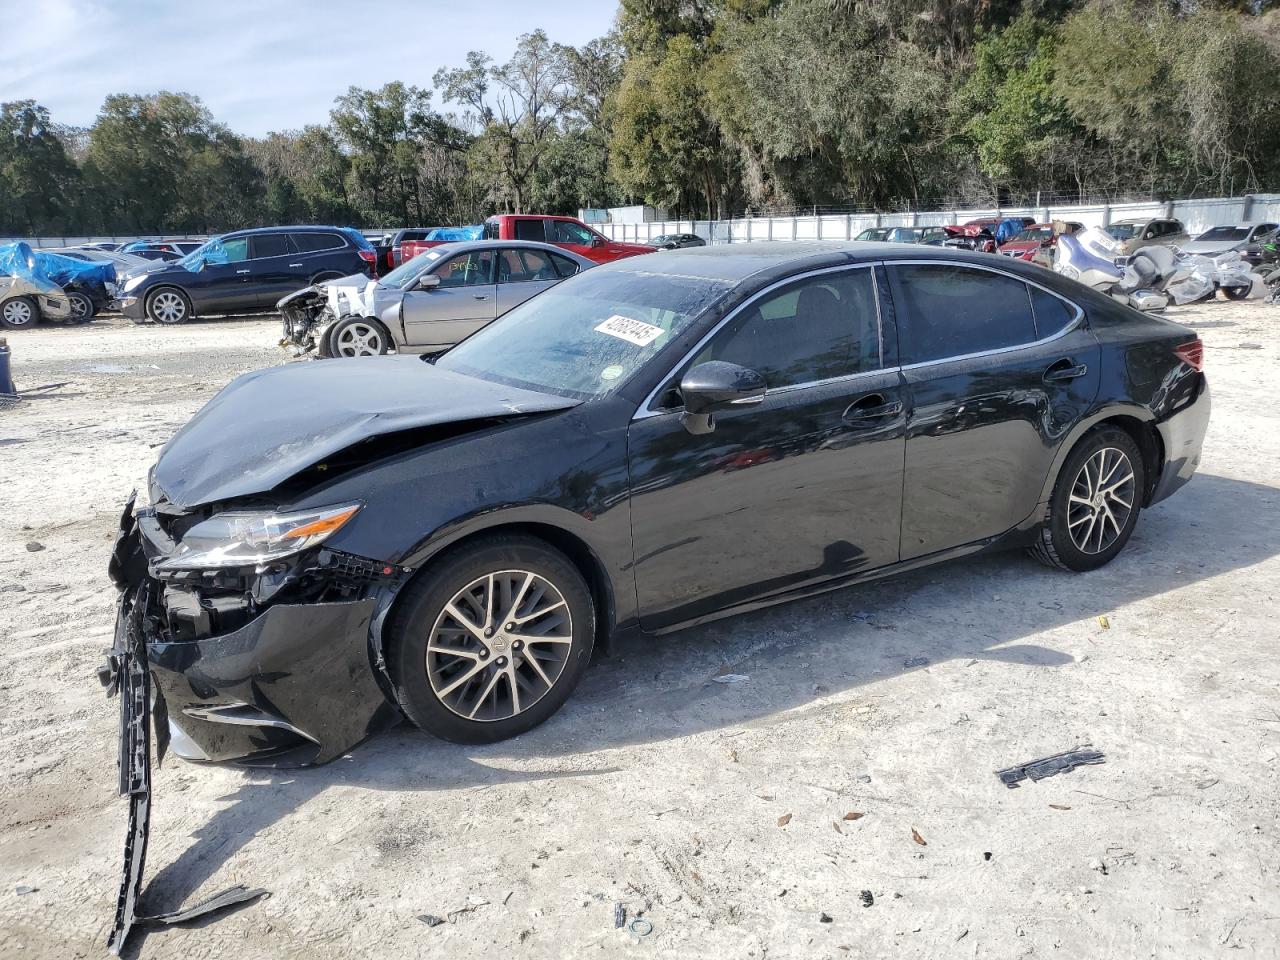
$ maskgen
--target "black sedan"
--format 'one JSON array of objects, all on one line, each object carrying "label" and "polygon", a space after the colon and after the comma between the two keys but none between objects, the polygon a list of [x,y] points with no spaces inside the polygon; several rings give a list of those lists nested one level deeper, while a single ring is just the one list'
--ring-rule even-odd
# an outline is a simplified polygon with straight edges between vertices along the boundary
[{"label": "black sedan", "polygon": [[1037,266],[947,250],[888,244],[759,243],[665,253],[598,266],[530,300],[444,354],[296,364],[249,373],[232,382],[167,443],[152,473],[149,507],[126,510],[110,571],[122,592],[122,628],[108,679],[140,661],[181,755],[210,760],[325,762],[400,715],[442,738],[475,744],[514,736],[549,718],[569,697],[596,647],[623,630],[659,633],[986,550],[1020,546],[1055,568],[1087,572],[1111,561],[1128,541],[1142,510],[1187,483],[1197,467],[1210,410],[1200,342],[1190,329],[1136,311]]},{"label": "black sedan", "polygon": [[701,237],[695,234],[664,234],[649,239],[646,243],[657,248],[670,250],[695,247],[707,246],[706,241]]}]

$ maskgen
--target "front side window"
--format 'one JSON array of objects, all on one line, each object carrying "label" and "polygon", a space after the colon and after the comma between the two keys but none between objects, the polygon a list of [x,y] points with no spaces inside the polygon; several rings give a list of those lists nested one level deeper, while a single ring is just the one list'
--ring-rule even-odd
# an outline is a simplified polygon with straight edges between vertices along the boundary
[{"label": "front side window", "polygon": [[840,274],[826,274],[794,283],[742,309],[693,360],[693,364],[714,360],[731,362],[762,373],[769,389],[806,384],[880,368],[880,337],[874,285],[870,269],[863,268]]},{"label": "front side window", "polygon": [[235,263],[249,259],[249,237],[239,237],[222,240],[220,245],[226,259],[217,262]]},{"label": "front side window", "polygon": [[492,284],[494,254],[494,250],[484,250],[459,255],[452,258],[434,271],[440,278],[440,287],[459,287]]},{"label": "front side window", "polygon": [[921,363],[1011,347],[1034,342],[1037,336],[1027,284],[1006,275],[968,267],[938,264],[894,264],[887,268],[897,315],[907,323],[902,363]]},{"label": "front side window", "polygon": [[594,234],[588,229],[570,221],[551,221],[547,224],[552,235],[551,242],[567,244],[590,245],[594,238]]}]

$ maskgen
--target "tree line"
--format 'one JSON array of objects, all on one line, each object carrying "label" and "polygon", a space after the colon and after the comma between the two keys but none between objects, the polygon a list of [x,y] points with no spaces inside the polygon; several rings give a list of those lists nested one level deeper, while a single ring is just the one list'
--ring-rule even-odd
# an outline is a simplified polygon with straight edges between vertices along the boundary
[{"label": "tree line", "polygon": [[110,94],[90,128],[62,126],[35,100],[0,103],[0,234],[210,232],[252,225],[311,222],[383,226],[469,223],[493,212],[564,212],[643,201],[697,219],[794,208],[894,209],[1024,202],[1034,199],[1218,195],[1280,189],[1280,0],[622,0],[614,30],[580,48],[555,43],[541,30],[521,37],[506,63],[474,50],[461,66],[437,70],[430,89],[394,82],[375,90],[352,87],[334,103],[328,122],[255,138],[238,135],[188,93]]}]

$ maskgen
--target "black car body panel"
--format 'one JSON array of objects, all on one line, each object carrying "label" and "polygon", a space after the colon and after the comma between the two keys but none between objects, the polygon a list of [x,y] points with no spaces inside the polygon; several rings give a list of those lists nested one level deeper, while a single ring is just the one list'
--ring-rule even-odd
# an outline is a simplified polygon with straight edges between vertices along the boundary
[{"label": "black car body panel", "polygon": [[224,244],[247,240],[246,257],[223,263],[206,263],[198,269],[187,269],[188,258],[133,272],[122,279],[118,301],[120,312],[135,321],[145,318],[147,294],[161,287],[178,289],[190,299],[194,315],[205,313],[236,313],[271,309],[281,297],[312,284],[318,278],[332,278],[370,271],[375,253],[368,247],[369,261],[361,256],[363,240],[344,227],[289,226],[236,231],[216,238]]},{"label": "black car body panel", "polygon": [[[297,364],[243,374],[208,402],[166,445],[156,467],[155,478],[173,505],[188,507],[268,492],[290,478],[336,454],[389,435],[442,425],[532,414],[571,407],[573,401],[438,370],[416,356],[364,358],[352,363]],[[248,423],[253,429],[238,442],[223,447],[215,458],[208,455],[207,437],[241,435]],[[307,410],[308,428],[299,431],[298,410]]]},{"label": "black car body panel", "polygon": [[[122,584],[150,583],[149,650],[171,719],[211,758],[338,755],[384,721],[383,627],[403,586],[459,541],[490,530],[515,530],[551,541],[581,568],[595,598],[600,634],[624,627],[658,632],[996,547],[1025,542],[1037,530],[1070,446],[1096,424],[1109,420],[1132,432],[1149,462],[1147,504],[1168,495],[1195,472],[1209,408],[1205,377],[1173,352],[1196,336],[1175,323],[1141,314],[1035,265],[936,248],[864,242],[844,245],[797,243],[695,248],[643,257],[644,272],[726,285],[691,321],[614,390],[586,401],[512,387],[406,356],[329,361],[259,371],[234,381],[168,443],[154,471],[153,506],[141,512],[136,532],[148,564],[121,576]],[[710,432],[690,429],[674,391],[705,345],[764,300],[814,276],[850,277],[857,270],[873,295],[879,346],[870,369],[769,391],[758,404],[718,412]],[[1007,348],[920,359],[922,309],[897,286],[909,264],[938,265],[1022,282],[1036,302],[1051,298],[1033,341]],[[259,569],[173,575],[155,569],[192,522],[219,510],[261,507],[297,511],[355,502],[364,508],[319,548]],[[642,269],[635,260],[602,265],[557,287]],[[324,718],[297,690],[323,689]],[[340,701],[350,716],[329,722]]]}]

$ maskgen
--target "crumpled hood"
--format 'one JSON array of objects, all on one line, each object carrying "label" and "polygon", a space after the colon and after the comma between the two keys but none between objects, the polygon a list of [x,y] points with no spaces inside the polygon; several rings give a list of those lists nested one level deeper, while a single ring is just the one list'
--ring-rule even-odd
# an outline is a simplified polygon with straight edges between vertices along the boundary
[{"label": "crumpled hood", "polygon": [[1244,248],[1247,244],[1243,241],[1229,241],[1193,241],[1180,245],[1179,249],[1185,253],[1204,255],[1211,255]]},{"label": "crumpled hood", "polygon": [[267,492],[302,470],[365,439],[414,428],[515,414],[530,414],[572,408],[578,401],[506,386],[434,367],[416,356],[388,356],[299,363],[252,372],[235,379],[203,407],[164,447],[155,468],[155,481],[171,502],[182,508]]}]

